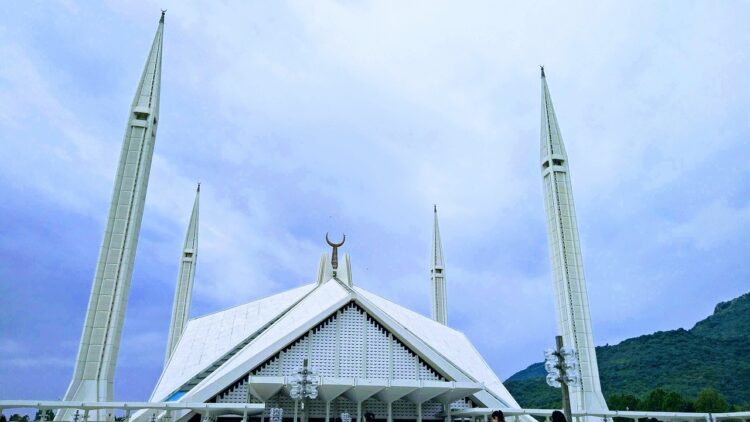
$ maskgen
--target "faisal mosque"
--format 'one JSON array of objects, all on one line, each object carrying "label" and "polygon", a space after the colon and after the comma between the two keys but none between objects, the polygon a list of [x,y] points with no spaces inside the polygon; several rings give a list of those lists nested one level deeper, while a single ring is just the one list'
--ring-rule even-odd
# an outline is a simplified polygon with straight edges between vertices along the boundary
[{"label": "faisal mosque", "polygon": [[[432,313],[429,318],[359,287],[351,270],[351,256],[342,252],[347,237],[325,236],[330,253],[323,253],[313,282],[229,309],[189,319],[191,299],[199,252],[199,185],[181,256],[163,370],[148,402],[127,411],[128,420],[147,421],[254,420],[358,420],[409,421],[470,419],[496,409],[520,409],[502,382],[465,335],[449,325],[443,252],[435,208],[430,272]],[[64,400],[69,405],[58,412],[55,420],[113,420],[112,412],[96,403],[114,403],[113,384],[159,121],[164,21],[163,12],[129,112],[109,212],[72,379]],[[578,351],[581,382],[571,388],[572,410],[607,411],[600,385],[567,158],[543,69],[541,73],[541,153],[539,168],[542,176],[558,328],[565,345]]]}]

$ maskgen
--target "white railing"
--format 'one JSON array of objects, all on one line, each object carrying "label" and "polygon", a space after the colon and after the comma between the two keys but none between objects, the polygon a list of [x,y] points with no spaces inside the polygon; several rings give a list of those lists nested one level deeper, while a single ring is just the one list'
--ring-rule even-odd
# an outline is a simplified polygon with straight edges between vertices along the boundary
[{"label": "white railing", "polygon": [[[750,421],[750,412],[716,413],[664,412],[642,411],[615,411],[601,412],[572,412],[573,422],[582,422],[586,419],[596,418],[604,421],[611,420],[616,417],[631,419],[636,422],[640,419],[647,419],[654,418],[661,421],[687,421],[696,422],[700,421],[713,422],[732,420],[742,421],[746,420]],[[552,412],[557,409],[536,409],[502,408],[507,422],[520,422],[523,416],[544,418],[545,422],[549,422]],[[455,420],[468,419],[489,421],[491,412],[498,409],[480,408],[460,410],[451,412],[451,418]]]},{"label": "white railing", "polygon": [[[104,409],[121,410],[127,421],[133,413],[142,410],[170,411],[189,410],[205,416],[217,416],[225,414],[244,415],[245,417],[262,413],[266,404],[248,403],[196,403],[174,402],[76,402],[64,401],[0,400],[0,414],[11,409],[31,409],[38,410],[79,409],[85,412]],[[603,421],[610,421],[615,417],[631,419],[636,422],[640,419],[656,418],[661,421],[688,421],[693,422],[750,421],[750,411],[727,413],[652,412],[648,411],[607,411],[605,412],[573,412],[573,422],[584,422],[584,419],[597,418]],[[529,417],[539,417],[548,422],[554,409],[537,409],[501,408],[508,422],[518,422]],[[473,408],[451,411],[451,420],[468,420],[489,422],[491,413],[498,409],[482,408]],[[80,422],[84,420],[82,415]]]},{"label": "white railing", "polygon": [[129,421],[132,414],[141,410],[153,410],[167,412],[185,410],[193,411],[205,416],[215,416],[227,414],[243,415],[247,416],[262,413],[265,408],[265,404],[249,403],[197,403],[175,402],[83,402],[61,401],[39,401],[23,400],[19,401],[5,400],[0,400],[0,414],[9,409],[30,409],[41,410],[78,409],[83,411],[79,422],[96,422],[87,418],[88,412],[98,410],[122,410],[126,421]]},{"label": "white railing", "polygon": [[712,414],[714,421],[733,420],[741,420],[750,421],[750,411],[743,411],[745,412],[722,413],[716,413]]}]

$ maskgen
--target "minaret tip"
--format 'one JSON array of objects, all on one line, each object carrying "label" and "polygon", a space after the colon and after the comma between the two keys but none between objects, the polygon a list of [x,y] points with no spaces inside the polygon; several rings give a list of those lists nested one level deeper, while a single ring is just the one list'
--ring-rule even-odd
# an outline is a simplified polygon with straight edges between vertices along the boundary
[{"label": "minaret tip", "polygon": [[437,213],[437,209],[436,204],[433,205],[434,209],[434,213]]},{"label": "minaret tip", "polygon": [[160,23],[164,23],[165,14],[167,10],[162,8],[161,13]]},{"label": "minaret tip", "polygon": [[541,78],[545,78],[544,66],[542,65],[540,65],[541,74]]},{"label": "minaret tip", "polygon": [[198,193],[200,192],[200,188],[201,184],[202,183],[198,182],[196,192]]}]

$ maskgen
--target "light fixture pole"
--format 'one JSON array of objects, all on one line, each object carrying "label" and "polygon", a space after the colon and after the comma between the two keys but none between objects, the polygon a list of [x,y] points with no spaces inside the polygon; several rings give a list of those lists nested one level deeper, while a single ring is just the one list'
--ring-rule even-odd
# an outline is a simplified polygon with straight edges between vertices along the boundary
[{"label": "light fixture pole", "polygon": [[313,399],[317,398],[318,394],[317,388],[320,381],[318,374],[312,369],[308,367],[308,360],[306,357],[303,362],[303,366],[297,370],[290,383],[290,397],[295,400],[301,400],[302,422],[308,422],[308,413],[306,407],[307,399]]},{"label": "light fixture pole", "polygon": [[545,349],[545,368],[548,373],[546,381],[549,386],[562,389],[562,397],[563,411],[568,422],[572,422],[572,416],[569,387],[574,387],[579,385],[581,381],[579,372],[577,354],[574,349],[563,347],[563,340],[561,335],[556,336],[556,349]]}]

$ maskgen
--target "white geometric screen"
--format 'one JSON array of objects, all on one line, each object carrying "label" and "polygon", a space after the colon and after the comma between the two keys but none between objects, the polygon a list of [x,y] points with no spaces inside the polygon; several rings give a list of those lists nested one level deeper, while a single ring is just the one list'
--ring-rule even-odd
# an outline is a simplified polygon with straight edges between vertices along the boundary
[{"label": "white geometric screen", "polygon": [[[294,374],[306,358],[322,377],[344,377],[448,381],[356,304],[352,301],[249,373],[258,376],[288,376]],[[247,376],[215,397],[216,402],[258,402],[246,389]],[[295,402],[282,390],[265,404],[267,409],[278,407],[284,409],[284,415],[293,415]],[[416,415],[416,405],[402,398],[393,403],[393,414],[396,419],[414,419]],[[331,402],[331,415],[336,416],[346,411],[356,418],[356,404],[341,396]],[[386,404],[372,398],[363,402],[363,409],[375,413],[377,419],[386,419]],[[428,401],[423,404],[423,415],[424,419],[435,418],[443,409],[440,403]],[[309,416],[314,417],[325,417],[325,403],[318,399],[308,402]],[[450,405],[455,409],[472,407],[468,400],[458,400]]]}]

